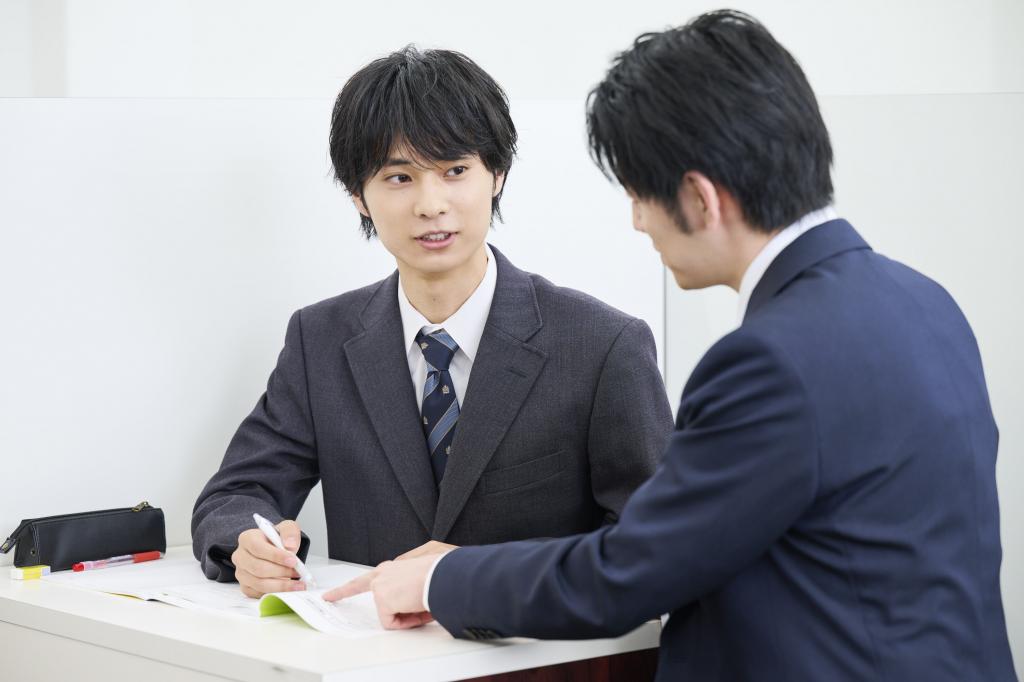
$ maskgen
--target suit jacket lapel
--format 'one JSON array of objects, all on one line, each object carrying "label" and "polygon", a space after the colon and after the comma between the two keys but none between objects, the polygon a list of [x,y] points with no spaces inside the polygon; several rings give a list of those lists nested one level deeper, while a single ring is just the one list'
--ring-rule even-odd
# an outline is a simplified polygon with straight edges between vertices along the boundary
[{"label": "suit jacket lapel", "polygon": [[747,318],[807,269],[826,259],[846,251],[857,249],[870,249],[870,247],[847,221],[839,219],[829,221],[810,230],[795,240],[781,252],[769,266],[751,294],[744,317]]},{"label": "suit jacket lapel", "polygon": [[403,327],[397,301],[398,272],[381,283],[361,315],[366,332],[347,341],[344,348],[358,391],[389,462],[424,528],[429,533],[433,527],[437,500],[437,492],[409,371],[406,351],[403,347]]},{"label": "suit jacket lapel", "polygon": [[485,468],[526,399],[546,360],[546,354],[526,342],[543,326],[533,285],[529,275],[517,269],[492,245],[497,267],[497,282],[491,308],[471,374],[465,397],[461,399],[461,410],[446,470],[440,489],[432,537],[438,540],[446,538]]}]

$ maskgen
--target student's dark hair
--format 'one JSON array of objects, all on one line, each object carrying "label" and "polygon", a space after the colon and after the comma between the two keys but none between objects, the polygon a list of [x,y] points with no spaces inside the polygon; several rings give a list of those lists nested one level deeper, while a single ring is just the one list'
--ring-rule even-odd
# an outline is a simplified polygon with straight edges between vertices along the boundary
[{"label": "student's dark hair", "polygon": [[[508,99],[501,87],[483,70],[462,53],[445,50],[420,50],[411,45],[367,64],[350,78],[337,97],[332,114],[329,147],[336,178],[352,196],[362,196],[365,183],[382,168],[396,145],[401,144],[420,157],[435,162],[455,160],[476,153],[490,172],[508,174],[516,149],[517,134],[509,112]],[[377,234],[372,219],[362,216],[362,231],[368,239]],[[492,199],[492,215],[500,220],[500,192]]]},{"label": "student's dark hair", "polygon": [[682,27],[638,36],[632,47],[617,56],[604,80],[589,95],[587,107],[588,135],[592,158],[604,172],[642,199],[653,199],[666,208],[685,232],[677,196],[684,172],[699,171],[735,196],[747,222],[757,230],[767,231],[786,226],[808,212],[830,204],[833,192],[830,171],[833,156],[829,137],[812,90],[798,63],[755,18],[730,9],[701,14]]}]

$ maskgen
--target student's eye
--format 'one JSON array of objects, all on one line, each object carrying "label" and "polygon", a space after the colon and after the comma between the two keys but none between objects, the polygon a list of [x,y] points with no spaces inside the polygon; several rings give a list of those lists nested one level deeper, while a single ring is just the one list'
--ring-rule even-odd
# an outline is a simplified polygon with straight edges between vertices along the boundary
[{"label": "student's eye", "polygon": [[469,169],[465,166],[455,166],[447,171],[446,175],[451,177],[460,175],[466,172]]},{"label": "student's eye", "polygon": [[392,184],[401,184],[410,181],[411,179],[408,175],[402,174],[396,174],[389,176],[385,177],[385,182]]}]

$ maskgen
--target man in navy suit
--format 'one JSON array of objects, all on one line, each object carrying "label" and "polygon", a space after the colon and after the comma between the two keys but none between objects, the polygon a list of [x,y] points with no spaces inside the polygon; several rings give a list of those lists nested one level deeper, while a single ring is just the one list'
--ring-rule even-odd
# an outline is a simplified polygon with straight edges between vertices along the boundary
[{"label": "man in navy suit", "polygon": [[642,36],[617,61],[589,100],[588,123],[593,156],[630,192],[636,228],[648,234],[681,288],[692,289],[726,283],[740,293],[740,326],[709,349],[685,386],[673,436],[658,471],[627,501],[617,525],[569,538],[457,549],[437,557],[390,562],[327,595],[331,600],[372,588],[384,625],[404,628],[435,618],[456,637],[588,638],[619,635],[667,611],[658,675],[665,680],[1015,680],[998,583],[1001,556],[995,466],[998,439],[976,341],[956,302],[937,283],[875,252],[831,207],[831,145],[814,96],[798,64],[764,27],[745,15],[723,11],[700,16],[682,28]]}]

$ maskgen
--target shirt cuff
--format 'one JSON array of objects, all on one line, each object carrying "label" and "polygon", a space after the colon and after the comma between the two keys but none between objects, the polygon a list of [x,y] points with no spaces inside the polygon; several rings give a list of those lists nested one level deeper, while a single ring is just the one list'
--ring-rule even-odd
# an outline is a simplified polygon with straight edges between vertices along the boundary
[{"label": "shirt cuff", "polygon": [[423,596],[422,598],[423,608],[426,613],[430,611],[428,600],[431,580],[434,572],[441,560],[450,552],[455,550],[447,550],[449,551],[440,555],[431,566],[426,575],[423,586]]}]

